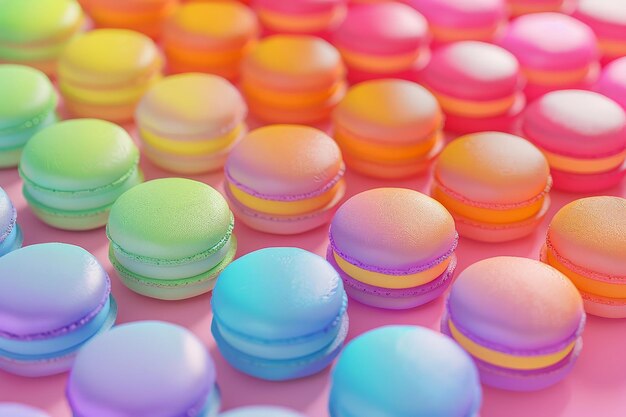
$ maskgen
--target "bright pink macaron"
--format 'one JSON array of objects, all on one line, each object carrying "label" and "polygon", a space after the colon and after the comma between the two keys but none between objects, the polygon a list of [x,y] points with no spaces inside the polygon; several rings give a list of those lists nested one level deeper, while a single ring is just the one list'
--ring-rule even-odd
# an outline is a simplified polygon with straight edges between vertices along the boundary
[{"label": "bright pink macaron", "polygon": [[292,0],[288,1],[280,0],[253,0],[252,5],[267,33],[273,34],[278,33],[307,34],[316,35],[324,37],[328,36],[343,20],[347,11],[347,0]]},{"label": "bright pink macaron", "polygon": [[596,84],[594,90],[612,99],[622,106],[622,107],[626,112],[626,57],[623,57],[612,62],[604,67],[600,78]]},{"label": "bright pink macaron", "polygon": [[595,192],[615,186],[623,179],[626,171],[626,114],[622,108],[612,100],[594,92],[579,90],[564,90],[548,93],[531,104],[524,114],[522,125],[522,134],[541,149],[548,160],[556,189],[572,192]]},{"label": "bright pink macaron", "polygon": [[578,4],[573,16],[589,25],[597,35],[599,47],[603,55],[603,62],[605,63],[615,59],[626,55],[626,5],[623,0],[578,0]]}]

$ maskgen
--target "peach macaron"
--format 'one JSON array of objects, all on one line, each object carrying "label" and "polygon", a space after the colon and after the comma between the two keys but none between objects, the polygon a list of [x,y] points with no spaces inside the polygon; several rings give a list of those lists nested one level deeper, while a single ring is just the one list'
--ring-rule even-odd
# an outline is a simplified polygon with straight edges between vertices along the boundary
[{"label": "peach macaron", "polygon": [[548,162],[539,149],[520,137],[500,132],[484,132],[463,136],[448,144],[435,164],[431,195],[445,206],[454,216],[460,236],[482,241],[491,242],[499,242],[517,239],[532,233],[544,217],[550,205],[549,193],[552,183]]},{"label": "peach macaron", "polygon": [[344,18],[347,10],[347,0],[255,0],[251,2],[266,32],[270,34],[282,33],[301,34],[308,34],[320,36],[326,36],[336,28]]}]

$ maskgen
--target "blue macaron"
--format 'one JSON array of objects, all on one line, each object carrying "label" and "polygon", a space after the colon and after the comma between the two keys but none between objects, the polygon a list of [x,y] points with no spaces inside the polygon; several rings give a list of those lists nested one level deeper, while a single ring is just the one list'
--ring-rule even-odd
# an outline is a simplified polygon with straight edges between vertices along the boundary
[{"label": "blue macaron", "polygon": [[0,186],[0,257],[12,251],[21,247],[23,242],[23,238],[21,230],[16,221],[17,217],[17,212],[5,191]]}]

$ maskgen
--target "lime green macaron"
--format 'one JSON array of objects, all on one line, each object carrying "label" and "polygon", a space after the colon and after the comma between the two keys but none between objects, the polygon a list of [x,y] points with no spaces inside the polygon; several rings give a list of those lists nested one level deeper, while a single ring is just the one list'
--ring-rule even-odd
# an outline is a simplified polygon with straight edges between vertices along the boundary
[{"label": "lime green macaron", "polygon": [[57,96],[51,83],[44,73],[26,66],[6,64],[0,66],[0,168],[4,168],[17,166],[24,145],[37,131],[57,121],[56,107],[57,103]]},{"label": "lime green macaron", "polygon": [[106,225],[109,210],[117,198],[129,189],[143,181],[143,175],[138,167],[139,151],[126,131],[114,123],[93,119],[77,119],[57,123],[42,130],[32,137],[25,147],[19,165],[19,172],[24,182],[23,194],[34,214],[44,222],[54,227],[69,230],[85,230],[97,228]]},{"label": "lime green macaron", "polygon": [[132,290],[145,296],[167,300],[185,299],[210,291],[214,286],[218,275],[234,258],[238,242],[233,233],[234,217],[225,200],[219,192],[204,183],[182,178],[166,178],[147,182],[137,186],[123,194],[112,207],[107,228],[107,235],[110,241],[109,259],[117,271],[123,283]]}]

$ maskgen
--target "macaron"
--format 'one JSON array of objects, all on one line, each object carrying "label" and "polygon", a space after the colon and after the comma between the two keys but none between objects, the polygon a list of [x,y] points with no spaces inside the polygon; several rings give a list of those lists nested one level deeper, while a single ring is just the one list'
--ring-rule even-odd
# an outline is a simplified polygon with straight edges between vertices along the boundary
[{"label": "macaron", "polygon": [[49,415],[39,409],[34,408],[26,405],[15,403],[0,403],[0,417],[49,417]]},{"label": "macaron", "polygon": [[494,130],[496,131],[511,132],[514,128],[514,124],[526,104],[522,90],[523,84],[519,63],[513,54],[498,46],[480,41],[461,41],[445,45],[434,51],[432,59],[422,73],[421,81],[437,98],[446,116],[445,130],[460,134]]},{"label": "macaron", "polygon": [[549,12],[559,12],[563,10],[563,6],[569,2],[565,0],[507,0],[511,17],[516,17],[527,14]]},{"label": "macaron", "polygon": [[375,78],[400,78],[415,80],[430,58],[429,42],[430,38],[428,23],[422,15],[407,5],[396,2],[382,2],[355,6],[350,8],[345,19],[333,35],[333,43],[339,50],[349,70],[349,80],[353,83]]},{"label": "macaron", "polygon": [[548,93],[531,104],[525,112],[522,123],[522,134],[541,149],[550,164],[555,188],[570,192],[595,192],[616,186],[623,178],[626,171],[626,113],[618,104],[598,93],[579,90],[564,90]]},{"label": "macaron", "polygon": [[117,122],[126,122],[132,120],[136,105],[147,89],[160,78],[163,64],[159,51],[151,39],[137,32],[123,29],[98,29],[77,37],[67,45],[59,59],[58,74],[58,87],[64,99],[65,106],[69,113],[76,117],[92,117]]},{"label": "macaron", "polygon": [[348,344],[340,356],[332,372],[329,407],[330,417],[350,417],[372,415],[379,417],[477,417],[482,399],[482,392],[476,367],[468,355],[455,343],[448,338],[432,330],[417,326],[396,325],[381,327],[367,332],[357,337]]},{"label": "macaron", "polygon": [[17,222],[17,212],[6,192],[0,187],[0,256],[6,255],[8,253],[21,247],[23,242],[23,237],[21,229]]},{"label": "macaron", "polygon": [[620,57],[626,56],[626,9],[623,4],[622,0],[578,0],[573,16],[590,26],[595,33],[598,39],[598,46],[603,55],[603,62],[606,63]]},{"label": "macaron", "polygon": [[435,43],[440,45],[445,43],[468,40],[491,42],[507,22],[507,9],[505,0],[407,0],[406,2],[427,18]]},{"label": "macaron", "polygon": [[234,257],[237,247],[237,241],[233,233],[234,223],[233,216],[226,202],[220,193],[204,183],[180,178],[169,178],[149,181],[133,188],[121,196],[112,207],[107,228],[107,236],[110,242],[109,258],[124,284],[133,291],[149,297],[167,300],[185,299],[205,293],[212,289],[219,274]]},{"label": "macaron", "polygon": [[596,84],[594,90],[610,98],[616,102],[626,111],[626,57],[623,57],[612,62],[603,68],[600,78]]},{"label": "macaron", "polygon": [[254,251],[237,259],[224,270],[214,290],[211,300],[213,315],[211,330],[221,354],[231,366],[243,373],[265,380],[280,381],[306,377],[320,372],[330,365],[341,349],[348,332],[347,297],[340,278],[337,273],[322,257],[299,248],[273,247]]},{"label": "macaron", "polygon": [[139,103],[135,115],[135,119],[145,154],[155,165],[172,172],[187,174],[203,173],[222,169],[230,150],[247,132],[245,120],[247,113],[247,106],[237,88],[223,78],[215,75],[198,73],[187,73],[165,77],[150,87]]},{"label": "macaron", "polygon": [[428,90],[413,82],[396,79],[383,79],[362,82],[350,88],[344,98],[335,109],[332,116],[333,126],[333,137],[340,147],[350,169],[371,177],[387,179],[407,177],[424,172],[443,148],[444,138],[442,130],[444,121],[441,109],[436,99]]},{"label": "macaron", "polygon": [[566,89],[589,89],[597,79],[599,74],[599,56],[594,33],[588,26],[576,19],[561,13],[536,13],[519,17],[511,22],[498,43],[517,57],[523,73],[527,81],[525,92],[528,99],[532,100],[550,91]]},{"label": "macaron", "polygon": [[347,0],[293,0],[289,1],[277,0],[253,0],[252,4],[266,32],[272,33],[310,34],[324,37],[329,35],[344,20],[347,10]]},{"label": "macaron", "polygon": [[143,181],[143,173],[138,167],[139,151],[126,131],[115,124],[97,119],[78,119],[61,122],[40,131],[29,141],[24,149],[19,166],[19,173],[24,183],[23,194],[35,216],[50,226],[67,230],[86,230],[98,228],[106,224],[110,207],[122,193]]},{"label": "macaron", "polygon": [[158,417],[184,416],[195,417],[216,417],[220,407],[220,396],[216,383],[216,372],[214,363],[204,344],[190,331],[177,325],[155,321],[140,321],[119,326],[106,334],[96,338],[79,352],[67,383],[66,396],[74,416],[113,416]]},{"label": "macaron", "polygon": [[576,200],[562,207],[553,218],[548,229],[546,243],[541,252],[542,261],[557,269],[567,276],[580,291],[587,313],[607,318],[626,318],[626,199],[612,196],[599,196]]},{"label": "macaron", "polygon": [[448,209],[454,218],[460,235],[475,240],[489,242],[501,242],[521,238],[533,232],[544,218],[550,206],[549,193],[552,183],[548,161],[539,149],[525,139],[509,134],[497,132],[484,132],[464,136],[454,140],[446,146],[435,164],[433,181],[431,185],[431,195]]},{"label": "macaron", "polygon": [[55,75],[58,57],[71,39],[83,30],[84,17],[79,3],[75,0],[0,0],[0,57],[0,62],[9,62],[31,66],[40,70],[50,76]]},{"label": "macaron", "polygon": [[163,32],[163,44],[169,71],[174,73],[195,72],[204,72],[217,74],[231,80],[238,79],[242,59],[254,46],[257,42],[260,30],[257,18],[253,11],[245,5],[235,1],[221,1],[217,2],[197,2],[181,5],[173,16],[165,22]]},{"label": "macaron", "polygon": [[344,95],[346,90],[345,71],[339,52],[329,43],[317,37],[306,35],[274,35],[261,40],[243,60],[241,70],[241,89],[255,118],[264,123],[282,123],[315,124],[327,121],[332,110]]},{"label": "macaron", "polygon": [[111,284],[107,273],[94,256],[80,247],[62,243],[46,243],[27,246],[0,257],[0,339],[0,369],[14,374],[31,377],[52,375],[67,371],[73,363],[77,351],[99,334],[106,332],[113,326],[117,313],[117,306],[111,294]]},{"label": "macaron", "polygon": [[248,406],[246,407],[242,407],[220,414],[220,417],[305,417],[304,415],[292,410],[283,407],[267,406]]},{"label": "macaron", "polygon": [[17,166],[24,146],[29,139],[38,131],[56,122],[58,118],[56,112],[57,96],[51,83],[43,73],[30,67],[18,65],[0,64],[0,90],[4,99],[0,100],[0,169]]},{"label": "macaron", "polygon": [[292,234],[301,233],[318,227],[330,221],[336,207],[345,194],[346,186],[344,178],[345,169],[340,149],[330,137],[321,131],[310,127],[295,125],[273,125],[254,130],[244,137],[233,149],[228,157],[225,167],[225,193],[238,219],[251,228],[268,233],[283,234]]},{"label": "macaron", "polygon": [[485,259],[473,264],[459,274],[450,292],[441,326],[442,332],[450,336],[473,357],[478,367],[482,384],[511,391],[530,391],[543,389],[559,382],[571,371],[582,349],[582,333],[585,322],[585,314],[581,297],[572,283],[559,271],[538,261],[525,258],[503,256]]},{"label": "macaron", "polygon": [[337,211],[331,223],[329,235],[330,242],[327,252],[327,259],[340,274],[349,297],[366,305],[389,309],[406,309],[422,305],[439,297],[451,283],[456,264],[455,251],[458,239],[453,217],[438,201],[416,191],[400,188],[377,188],[360,193],[347,200]]}]

